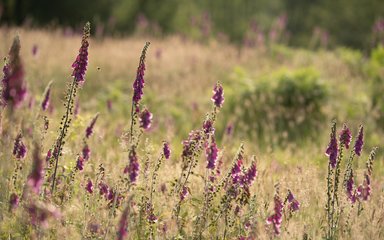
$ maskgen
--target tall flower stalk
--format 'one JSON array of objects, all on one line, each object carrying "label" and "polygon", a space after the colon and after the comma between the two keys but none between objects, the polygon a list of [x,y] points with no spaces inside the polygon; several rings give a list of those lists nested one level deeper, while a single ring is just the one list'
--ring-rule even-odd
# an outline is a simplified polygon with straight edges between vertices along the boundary
[{"label": "tall flower stalk", "polygon": [[[142,131],[135,134],[135,127],[139,119],[140,111],[140,102],[143,95],[143,91],[145,83],[144,77],[145,69],[145,63],[146,55],[150,42],[146,42],[146,43],[142,51],[137,71],[136,78],[133,84],[133,93],[131,111],[131,120],[130,131],[129,135],[130,147],[128,153],[128,164],[124,170],[124,173],[129,173],[129,184],[135,184],[140,168],[136,149],[139,142]],[[147,109],[144,114],[140,114],[145,117],[140,119],[141,127],[145,130],[150,126],[152,115]],[[136,136],[136,139],[133,137]]]},{"label": "tall flower stalk", "polygon": [[1,93],[1,105],[10,105],[10,109],[13,110],[13,108],[20,106],[20,105],[25,98],[27,91],[26,83],[24,80],[25,73],[24,68],[22,61],[20,57],[20,48],[21,50],[20,40],[18,36],[16,36],[13,41],[12,45],[9,52],[8,58],[3,68],[2,90]]},{"label": "tall flower stalk", "polygon": [[85,74],[87,69],[88,59],[88,52],[90,32],[90,24],[89,22],[84,25],[82,41],[78,56],[72,65],[73,69],[73,74],[72,72],[73,79],[67,91],[65,104],[64,105],[66,108],[65,114],[63,115],[58,137],[55,142],[53,148],[53,152],[52,157],[50,160],[50,168],[54,167],[53,168],[53,173],[51,178],[52,182],[51,191],[53,194],[56,186],[56,178],[59,158],[62,154],[63,147],[65,143],[65,138],[67,134],[72,118],[74,105],[74,98],[75,100],[77,90],[80,84],[83,84],[85,80]]}]

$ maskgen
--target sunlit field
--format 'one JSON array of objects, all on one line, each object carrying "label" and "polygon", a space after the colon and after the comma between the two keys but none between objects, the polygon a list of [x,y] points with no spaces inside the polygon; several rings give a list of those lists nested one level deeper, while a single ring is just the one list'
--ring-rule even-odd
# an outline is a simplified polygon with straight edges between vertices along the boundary
[{"label": "sunlit field", "polygon": [[369,53],[343,48],[310,50],[291,48],[279,43],[267,43],[253,47],[231,44],[215,38],[200,42],[176,35],[160,38],[137,35],[121,38],[88,38],[86,26],[83,35],[62,30],[33,30],[10,28],[0,28],[0,56],[4,58],[2,77],[2,97],[0,127],[0,239],[380,239],[384,238],[384,168],[382,150],[384,115],[384,47],[377,47]]}]

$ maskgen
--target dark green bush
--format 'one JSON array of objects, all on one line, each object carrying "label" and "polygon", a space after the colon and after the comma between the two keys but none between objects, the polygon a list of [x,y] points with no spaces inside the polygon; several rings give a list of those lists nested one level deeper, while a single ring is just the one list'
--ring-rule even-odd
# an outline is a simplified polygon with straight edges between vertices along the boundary
[{"label": "dark green bush", "polygon": [[273,144],[282,144],[293,140],[297,142],[305,139],[309,137],[316,137],[319,127],[323,125],[325,117],[323,108],[328,99],[328,88],[320,81],[318,73],[312,69],[301,69],[293,72],[289,72],[285,70],[281,71],[277,74],[266,78],[258,82],[253,82],[248,79],[248,85],[243,82],[237,85],[238,81],[234,81],[233,85],[237,90],[236,95],[229,96],[225,116],[235,118],[236,125],[235,127],[237,134],[245,135],[258,140],[262,143]]}]

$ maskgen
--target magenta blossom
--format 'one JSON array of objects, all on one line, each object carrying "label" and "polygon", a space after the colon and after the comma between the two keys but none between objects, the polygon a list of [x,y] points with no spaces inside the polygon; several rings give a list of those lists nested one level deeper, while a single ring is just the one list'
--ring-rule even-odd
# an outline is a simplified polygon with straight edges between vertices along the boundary
[{"label": "magenta blossom", "polygon": [[288,202],[288,207],[291,212],[293,212],[298,211],[300,207],[300,203],[296,200],[294,196],[290,190],[288,190],[287,200]]},{"label": "magenta blossom", "polygon": [[116,239],[120,240],[124,240],[127,237],[128,233],[127,229],[128,221],[129,210],[129,206],[127,206],[124,210],[119,222],[118,233],[117,232],[118,238]]},{"label": "magenta blossom", "polygon": [[345,149],[349,149],[349,146],[352,138],[350,129],[348,128],[346,124],[345,125],[344,123],[343,128],[340,133],[340,143],[341,143],[347,148]]},{"label": "magenta blossom", "polygon": [[79,53],[76,59],[72,65],[73,71],[72,75],[76,80],[76,82],[82,84],[85,80],[85,74],[87,69],[88,61],[88,50],[89,44],[88,40],[90,36],[90,24],[88,21],[84,27],[82,41],[80,49],[79,48]]},{"label": "magenta blossom", "polygon": [[250,166],[245,175],[246,179],[246,182],[249,187],[252,183],[253,183],[257,176],[258,172],[257,173],[256,163],[254,162],[252,162],[251,166]]},{"label": "magenta blossom", "polygon": [[17,208],[19,204],[20,199],[19,198],[17,194],[13,193],[12,193],[10,197],[9,203],[10,205],[10,209],[11,211]]},{"label": "magenta blossom", "polygon": [[356,191],[354,191],[354,177],[352,169],[347,180],[345,184],[346,192],[348,198],[352,204],[355,203],[356,199]]},{"label": "magenta blossom", "polygon": [[140,127],[144,129],[144,130],[148,130],[151,126],[152,119],[153,117],[152,113],[150,113],[148,109],[145,109],[141,112],[139,122],[140,120]]},{"label": "magenta blossom", "polygon": [[24,80],[24,74],[25,76],[24,68],[20,56],[20,41],[18,36],[16,36],[11,47],[9,54],[9,61],[4,65],[3,70],[4,75],[2,80],[1,103],[2,105],[11,104],[12,107],[16,107],[20,106],[21,102],[25,99],[27,92],[26,84]]},{"label": "magenta blossom", "polygon": [[167,161],[170,157],[171,152],[169,143],[168,142],[164,142],[163,145],[163,153],[166,160],[167,158]]},{"label": "magenta blossom", "polygon": [[212,136],[212,142],[206,147],[206,151],[207,167],[206,165],[207,169],[215,170],[213,169],[216,167],[216,163],[218,156],[218,149],[214,138]]},{"label": "magenta blossom", "polygon": [[129,164],[124,171],[124,173],[128,173],[131,182],[133,185],[136,181],[139,173],[139,164],[137,155],[135,150],[133,149],[132,149],[129,154]]},{"label": "magenta blossom", "polygon": [[22,159],[26,156],[27,150],[27,149],[23,142],[22,141],[22,137],[21,133],[16,137],[13,150],[13,154],[16,158],[21,159]]},{"label": "magenta blossom", "polygon": [[184,186],[183,187],[179,195],[180,199],[180,201],[182,201],[189,195],[189,191],[188,187]]},{"label": "magenta blossom", "polygon": [[357,196],[364,201],[368,201],[371,194],[370,176],[366,173],[364,175],[364,181],[362,185],[361,183],[357,189]]},{"label": "magenta blossom", "polygon": [[79,171],[82,171],[84,167],[84,158],[82,156],[78,156],[76,165],[76,169]]},{"label": "magenta blossom", "polygon": [[363,141],[364,132],[363,134],[363,126],[360,126],[359,132],[355,142],[354,149],[354,153],[355,151],[356,155],[361,156],[361,152],[363,147],[364,142]]},{"label": "magenta blossom", "polygon": [[145,70],[145,64],[146,52],[150,44],[151,43],[147,42],[144,47],[140,58],[139,66],[138,66],[136,78],[133,84],[133,104],[137,106],[142,98],[144,86],[145,84],[144,76]]},{"label": "magenta blossom", "polygon": [[239,183],[241,176],[242,170],[241,168],[243,164],[242,159],[238,159],[234,165],[233,166],[231,170],[231,175],[233,184]]},{"label": "magenta blossom", "polygon": [[215,106],[219,108],[221,108],[223,104],[224,100],[224,93],[222,85],[220,83],[216,83],[215,88],[214,86],[212,100]]},{"label": "magenta blossom", "polygon": [[43,165],[43,160],[41,159],[40,152],[40,148],[38,144],[36,144],[35,147],[33,155],[33,164],[32,171],[28,177],[27,183],[32,189],[36,194],[38,194],[42,185],[44,176]]},{"label": "magenta blossom", "polygon": [[272,223],[275,234],[278,235],[280,234],[281,230],[280,231],[282,220],[283,214],[283,210],[284,206],[283,203],[278,195],[279,194],[275,194],[274,201],[275,206],[274,207],[274,213],[270,216],[267,218],[266,222],[269,226]]},{"label": "magenta blossom", "polygon": [[93,184],[91,180],[89,178],[88,181],[86,185],[86,188],[84,189],[86,189],[88,193],[92,194],[93,192]]},{"label": "magenta blossom", "polygon": [[326,150],[326,154],[329,158],[329,163],[332,168],[334,168],[336,167],[338,151],[338,148],[335,131],[336,126],[333,126],[331,136],[330,138],[330,142]]},{"label": "magenta blossom", "polygon": [[86,129],[86,138],[88,138],[92,135],[94,126],[98,118],[99,114],[100,113],[97,113],[90,123],[88,127]]},{"label": "magenta blossom", "polygon": [[89,146],[86,144],[85,144],[82,150],[82,156],[84,160],[88,160],[90,158],[90,154],[91,152]]}]

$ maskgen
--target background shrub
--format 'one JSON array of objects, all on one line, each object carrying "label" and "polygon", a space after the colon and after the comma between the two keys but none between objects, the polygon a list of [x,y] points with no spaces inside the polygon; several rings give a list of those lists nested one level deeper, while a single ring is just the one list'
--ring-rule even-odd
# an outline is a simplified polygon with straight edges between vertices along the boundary
[{"label": "background shrub", "polygon": [[328,91],[327,86],[322,83],[319,77],[319,73],[313,69],[303,68],[291,72],[284,69],[275,74],[259,81],[252,82],[243,77],[243,85],[253,85],[240,91],[237,86],[231,86],[237,89],[238,93],[234,96],[229,97],[230,101],[226,116],[234,114],[234,118],[239,122],[237,127],[238,133],[247,135],[264,143],[283,143],[289,141],[299,141],[307,137],[315,137],[317,128],[322,125],[325,117],[323,107],[328,100]]}]

